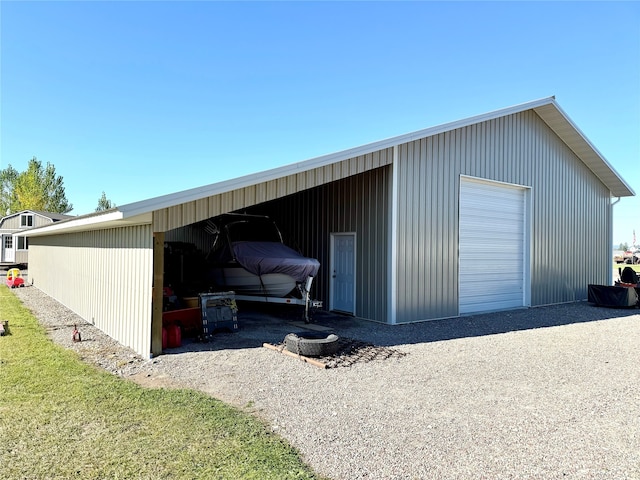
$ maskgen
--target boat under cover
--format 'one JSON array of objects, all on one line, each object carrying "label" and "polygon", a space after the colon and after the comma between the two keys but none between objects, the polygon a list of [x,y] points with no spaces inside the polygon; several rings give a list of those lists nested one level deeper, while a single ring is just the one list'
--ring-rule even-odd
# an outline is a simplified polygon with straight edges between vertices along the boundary
[{"label": "boat under cover", "polygon": [[209,258],[211,262],[210,279],[222,288],[246,295],[285,297],[300,286],[310,285],[310,280],[316,276],[321,265],[318,260],[306,257],[284,244],[281,235],[274,222],[269,217],[234,214],[226,214],[217,219],[212,219],[217,237]]},{"label": "boat under cover", "polygon": [[249,241],[239,241],[232,244],[235,259],[248,271],[256,275],[262,275],[272,273],[281,273],[290,276],[297,282],[305,282],[308,277],[315,277],[320,267],[319,260],[305,257],[289,247],[281,243],[273,242]]}]

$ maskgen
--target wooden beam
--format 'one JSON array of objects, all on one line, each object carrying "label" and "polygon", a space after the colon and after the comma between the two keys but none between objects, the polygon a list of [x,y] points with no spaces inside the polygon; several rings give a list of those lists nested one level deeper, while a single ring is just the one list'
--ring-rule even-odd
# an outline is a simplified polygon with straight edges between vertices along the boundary
[{"label": "wooden beam", "polygon": [[152,306],[151,335],[151,355],[154,357],[162,353],[162,324],[163,302],[164,266],[164,232],[154,232],[153,255],[153,283]]},{"label": "wooden beam", "polygon": [[304,356],[291,352],[283,348],[267,343],[263,343],[263,347],[273,350],[291,357],[296,358],[319,368],[326,369],[327,365],[317,360]]}]

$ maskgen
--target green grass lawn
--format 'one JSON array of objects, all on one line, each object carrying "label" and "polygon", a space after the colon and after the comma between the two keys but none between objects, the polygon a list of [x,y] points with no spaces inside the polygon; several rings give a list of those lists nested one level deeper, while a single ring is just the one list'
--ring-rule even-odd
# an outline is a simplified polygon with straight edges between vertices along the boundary
[{"label": "green grass lawn", "polygon": [[301,460],[298,453],[257,419],[203,394],[189,390],[147,389],[83,363],[75,353],[59,347],[47,338],[44,330],[6,286],[0,287],[0,319],[9,319],[11,335],[0,337],[0,479],[123,479],[308,479],[319,478]]}]

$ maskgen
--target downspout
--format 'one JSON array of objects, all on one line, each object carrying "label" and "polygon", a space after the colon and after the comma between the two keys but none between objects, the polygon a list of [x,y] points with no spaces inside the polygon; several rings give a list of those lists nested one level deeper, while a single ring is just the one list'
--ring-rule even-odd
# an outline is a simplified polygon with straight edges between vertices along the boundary
[{"label": "downspout", "polygon": [[[613,208],[621,199],[621,197],[617,197],[617,198],[614,202],[610,203],[609,224],[609,232],[608,245],[609,253],[608,257],[611,264],[613,261],[612,249],[613,245]],[[613,271],[612,264],[607,270],[607,285],[613,285]]]}]

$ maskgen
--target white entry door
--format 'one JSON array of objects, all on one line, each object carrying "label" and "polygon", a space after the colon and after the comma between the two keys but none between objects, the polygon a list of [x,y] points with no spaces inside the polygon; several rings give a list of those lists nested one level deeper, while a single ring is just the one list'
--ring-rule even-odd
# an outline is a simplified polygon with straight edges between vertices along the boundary
[{"label": "white entry door", "polygon": [[355,300],[356,292],[355,273],[356,269],[355,242],[355,233],[335,233],[331,235],[331,254],[330,309],[355,315]]},{"label": "white entry door", "polygon": [[15,262],[15,248],[13,236],[9,234],[10,235],[2,235],[2,262]]}]

